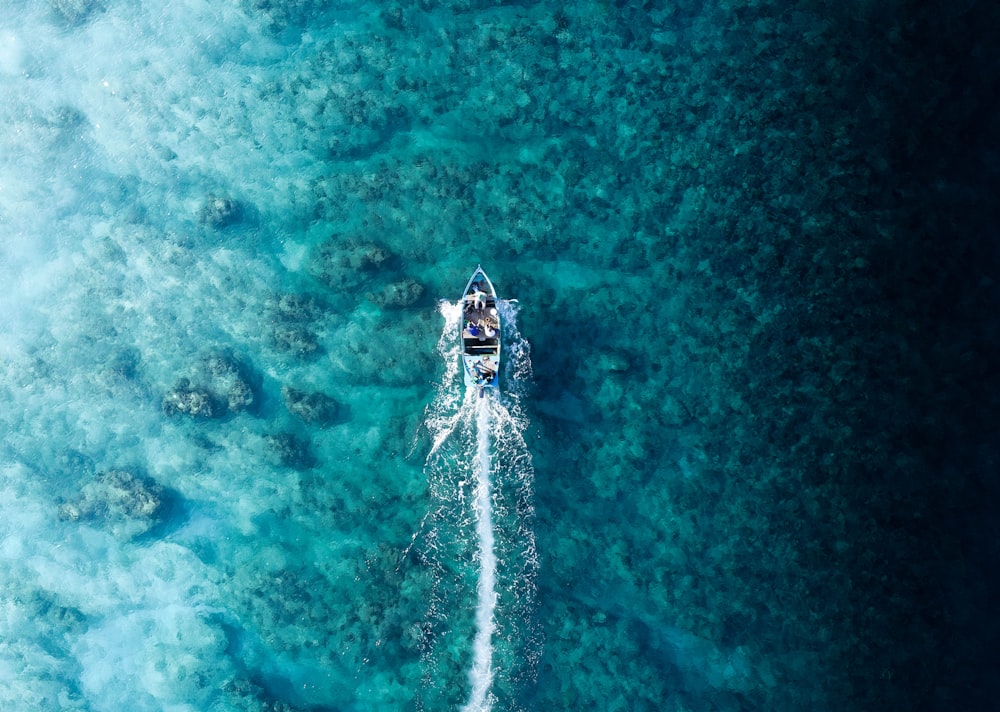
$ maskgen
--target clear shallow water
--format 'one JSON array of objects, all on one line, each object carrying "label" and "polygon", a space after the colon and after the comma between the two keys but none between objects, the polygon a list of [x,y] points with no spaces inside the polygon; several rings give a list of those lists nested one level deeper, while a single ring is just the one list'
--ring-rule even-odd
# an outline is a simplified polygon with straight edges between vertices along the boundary
[{"label": "clear shallow water", "polygon": [[710,6],[422,4],[130,3],[56,2],[6,7],[0,21],[0,513],[0,707],[12,710],[455,710],[475,699],[477,632],[483,631],[483,535],[474,495],[482,473],[475,405],[462,399],[448,305],[481,261],[503,296],[521,299],[508,316],[506,390],[490,407],[491,528],[497,560],[484,705],[500,710],[801,710],[983,708],[993,691],[980,663],[997,635],[984,609],[997,542],[991,531],[995,336],[996,258],[990,196],[996,196],[993,11],[973,3],[952,7],[946,20],[902,6]]}]

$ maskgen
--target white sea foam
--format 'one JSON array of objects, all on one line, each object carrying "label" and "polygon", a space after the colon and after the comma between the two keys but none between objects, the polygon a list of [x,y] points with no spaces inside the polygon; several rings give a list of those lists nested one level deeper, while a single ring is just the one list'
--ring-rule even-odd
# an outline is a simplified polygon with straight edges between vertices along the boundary
[{"label": "white sea foam", "polygon": [[21,72],[22,61],[24,53],[24,44],[18,35],[13,32],[0,30],[0,74],[16,75]]}]

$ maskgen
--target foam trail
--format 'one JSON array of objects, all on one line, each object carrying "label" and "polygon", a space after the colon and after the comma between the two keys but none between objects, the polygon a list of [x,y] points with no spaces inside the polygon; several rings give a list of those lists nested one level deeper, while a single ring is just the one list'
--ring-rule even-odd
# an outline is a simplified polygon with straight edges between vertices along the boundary
[{"label": "foam trail", "polygon": [[492,518],[490,473],[491,469],[490,410],[492,396],[478,399],[477,425],[478,445],[478,480],[476,490],[476,506],[480,572],[477,590],[476,631],[473,650],[473,662],[468,676],[472,687],[469,701],[462,709],[468,712],[484,712],[490,709],[488,695],[493,676],[492,665],[492,640],[496,602],[495,582],[497,561],[494,549],[494,535]]}]

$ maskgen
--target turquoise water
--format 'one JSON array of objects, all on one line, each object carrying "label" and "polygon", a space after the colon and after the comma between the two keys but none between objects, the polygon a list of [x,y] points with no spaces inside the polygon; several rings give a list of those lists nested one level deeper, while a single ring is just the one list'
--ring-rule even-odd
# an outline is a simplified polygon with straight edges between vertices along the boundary
[{"label": "turquoise water", "polygon": [[[987,608],[995,592],[997,353],[998,209],[996,10],[964,1],[940,11],[898,3],[548,3],[160,2],[9,2],[0,16],[0,619],[0,706],[5,710],[654,710],[658,711],[988,709],[1000,692],[988,664],[999,635]],[[479,400],[459,385],[454,301],[480,262],[507,304],[501,394]]]}]

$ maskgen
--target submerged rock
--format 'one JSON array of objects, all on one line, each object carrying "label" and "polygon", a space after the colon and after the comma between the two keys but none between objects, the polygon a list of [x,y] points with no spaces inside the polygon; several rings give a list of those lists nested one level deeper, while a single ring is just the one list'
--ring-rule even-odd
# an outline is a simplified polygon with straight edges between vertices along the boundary
[{"label": "submerged rock", "polygon": [[347,264],[356,269],[374,269],[382,265],[389,257],[389,253],[385,248],[373,243],[352,245],[346,255]]},{"label": "submerged rock", "polygon": [[226,403],[227,407],[230,412],[236,412],[251,409],[255,401],[254,393],[249,384],[244,381],[240,380],[232,384],[226,393]]},{"label": "submerged rock", "polygon": [[240,204],[233,199],[209,194],[206,199],[198,214],[198,219],[201,223],[217,229],[232,225],[240,220],[242,212]]},{"label": "submerged rock", "polygon": [[193,384],[190,378],[185,377],[179,378],[174,387],[163,397],[162,408],[167,415],[186,414],[193,417],[210,418],[222,417],[226,414],[252,410],[258,402],[257,391],[253,384],[252,372],[237,357],[224,352],[209,354],[202,359],[197,385]]},{"label": "submerged rock", "polygon": [[319,317],[322,313],[322,307],[314,296],[307,294],[286,293],[277,295],[267,301],[267,306],[274,318],[282,321],[295,322],[310,321]]},{"label": "submerged rock", "polygon": [[417,281],[411,278],[407,278],[387,285],[380,291],[371,295],[370,298],[381,307],[408,307],[416,303],[424,293],[424,287]]},{"label": "submerged rock", "polygon": [[240,359],[228,353],[215,353],[205,357],[203,364],[205,372],[209,379],[211,389],[224,400],[227,408],[230,412],[237,412],[251,409],[256,401],[255,393],[250,383],[249,371]]},{"label": "submerged rock", "polygon": [[244,678],[232,678],[223,685],[222,692],[229,701],[229,705],[226,709],[243,712],[301,712],[301,708],[295,707],[290,703],[277,697],[257,683]]},{"label": "submerged rock", "polygon": [[271,341],[278,351],[302,357],[311,357],[321,352],[320,339],[309,324],[323,316],[323,309],[313,295],[288,293],[277,295],[267,300],[268,323],[271,329]]},{"label": "submerged rock", "polygon": [[315,354],[319,349],[319,344],[316,335],[306,328],[296,325],[277,326],[274,330],[274,342],[278,349],[284,352],[304,356]]},{"label": "submerged rock", "polygon": [[151,478],[123,469],[112,469],[98,474],[93,480],[84,485],[78,498],[61,506],[59,510],[59,518],[65,521],[91,521],[98,522],[107,527],[118,537],[130,538],[146,532],[162,520],[166,509],[166,490]]},{"label": "submerged rock", "polygon": [[329,287],[337,290],[356,286],[368,280],[378,271],[388,266],[392,255],[387,249],[373,242],[357,242],[350,240],[344,240],[339,236],[333,236],[320,245],[311,260],[310,271],[314,276]]},{"label": "submerged rock", "polygon": [[210,418],[219,417],[224,414],[224,410],[213,393],[204,388],[192,386],[188,378],[180,378],[172,389],[165,394],[162,403],[162,408],[165,414],[172,415],[180,413],[199,418]]},{"label": "submerged rock", "polygon": [[340,409],[339,404],[332,397],[320,392],[307,392],[288,387],[283,387],[282,392],[285,404],[289,411],[307,423],[324,425],[333,422],[337,416]]},{"label": "submerged rock", "polygon": [[274,463],[297,470],[311,469],[315,464],[315,460],[310,451],[310,445],[308,441],[300,438],[291,433],[284,432],[274,435],[268,435],[265,439]]}]

